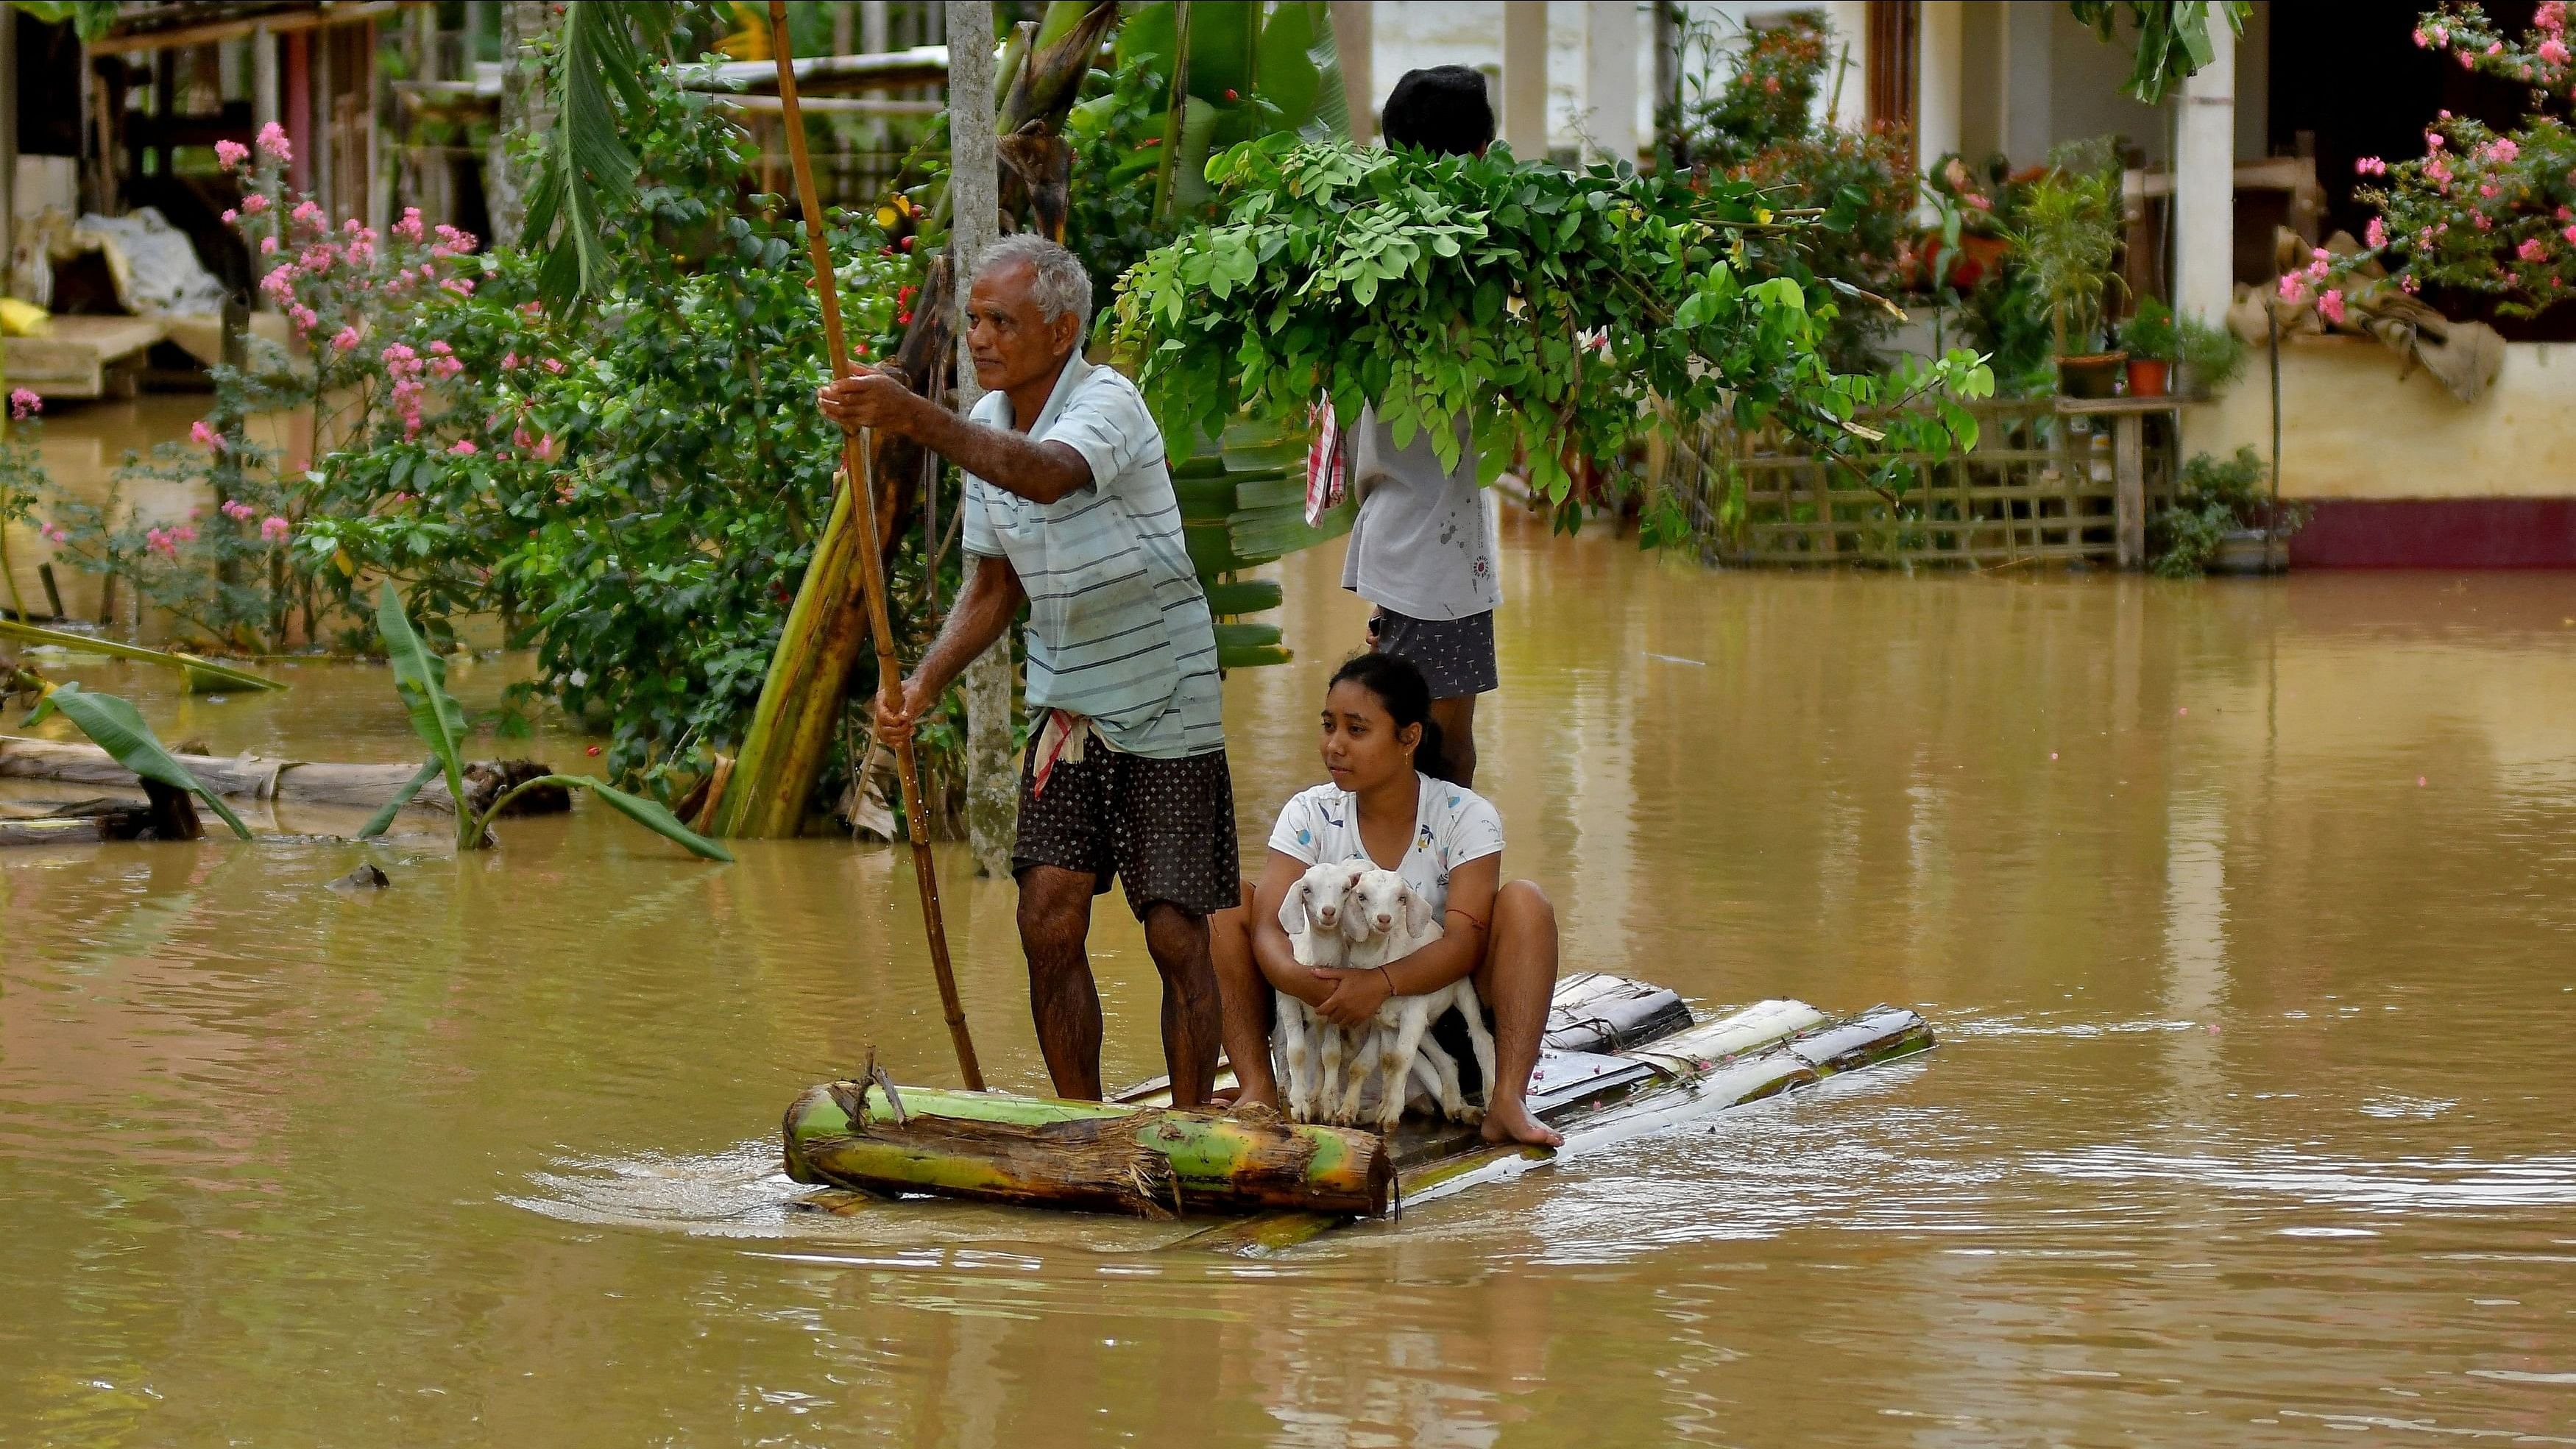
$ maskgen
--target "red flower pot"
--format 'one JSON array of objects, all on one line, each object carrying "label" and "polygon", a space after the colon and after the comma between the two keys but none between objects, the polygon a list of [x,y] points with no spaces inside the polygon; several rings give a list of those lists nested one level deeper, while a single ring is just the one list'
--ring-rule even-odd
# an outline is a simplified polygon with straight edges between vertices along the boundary
[{"label": "red flower pot", "polygon": [[2132,358],[2126,364],[2128,395],[2132,397],[2159,397],[2167,395],[2170,364],[2164,360]]}]

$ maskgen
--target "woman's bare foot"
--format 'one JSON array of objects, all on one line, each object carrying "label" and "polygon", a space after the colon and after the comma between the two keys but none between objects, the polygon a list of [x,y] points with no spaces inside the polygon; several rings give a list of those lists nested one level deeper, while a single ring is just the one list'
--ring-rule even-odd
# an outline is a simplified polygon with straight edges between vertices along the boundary
[{"label": "woman's bare foot", "polygon": [[1511,1142],[1553,1148],[1562,1145],[1563,1137],[1536,1119],[1518,1098],[1504,1099],[1499,1097],[1488,1106],[1480,1131],[1483,1140],[1493,1143]]}]

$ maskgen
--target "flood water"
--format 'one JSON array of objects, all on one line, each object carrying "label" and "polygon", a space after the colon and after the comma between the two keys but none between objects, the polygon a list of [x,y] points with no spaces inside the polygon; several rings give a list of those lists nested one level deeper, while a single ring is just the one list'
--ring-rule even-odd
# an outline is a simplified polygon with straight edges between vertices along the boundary
[{"label": "flood water", "polygon": [[[915,1204],[839,1218],[799,1212],[775,1164],[778,1113],[800,1089],[879,1051],[903,1081],[954,1080],[905,867],[892,851],[827,840],[746,844],[736,866],[700,864],[601,811],[504,824],[502,850],[456,861],[427,817],[381,848],[279,841],[13,850],[0,860],[0,1444],[82,1444],[2315,1444],[2350,1432],[2383,1442],[2576,1444],[2576,731],[2576,582],[2552,576],[2355,576],[2193,586],[2101,578],[1724,575],[1514,526],[1499,630],[1506,692],[1488,702],[1480,738],[1514,873],[1539,880],[1561,906],[1569,965],[1651,976],[1712,1007],[1790,994],[1835,1011],[1904,1002],[1936,1023],[1937,1052],[1250,1261],[1170,1249],[1171,1226]],[[283,696],[184,699],[148,673],[84,667],[83,682],[135,696],[166,737],[310,758],[415,759],[383,670],[308,664]],[[1248,852],[1284,795],[1315,780],[1310,712],[1361,620],[1328,549],[1287,565],[1294,665],[1230,679],[1227,715]],[[957,850],[941,858],[971,1024],[999,1086],[1041,1087],[1005,884],[975,883]],[[1152,967],[1113,895],[1093,930],[1114,1080],[1158,1071]],[[368,855],[394,880],[374,898],[322,889]],[[345,833],[357,818],[289,810],[258,828]],[[459,668],[469,700],[494,700],[511,663]],[[556,734],[528,751],[577,767],[586,740]]]}]

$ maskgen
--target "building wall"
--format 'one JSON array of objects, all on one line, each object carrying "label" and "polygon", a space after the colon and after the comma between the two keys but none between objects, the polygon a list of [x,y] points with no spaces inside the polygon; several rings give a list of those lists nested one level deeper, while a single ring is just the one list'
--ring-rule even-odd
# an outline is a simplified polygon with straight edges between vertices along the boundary
[{"label": "building wall", "polygon": [[[2422,369],[2402,378],[2400,357],[2371,339],[2305,336],[2284,346],[2281,360],[2282,496],[2312,504],[2315,518],[2292,545],[2293,564],[2312,567],[2576,567],[2576,346],[2512,342],[2496,385],[2474,404],[2461,404]],[[2258,348],[2244,378],[2220,401],[2193,411],[2184,424],[2187,450],[2225,455],[2244,445],[2269,456],[2272,419],[2268,356]]]}]

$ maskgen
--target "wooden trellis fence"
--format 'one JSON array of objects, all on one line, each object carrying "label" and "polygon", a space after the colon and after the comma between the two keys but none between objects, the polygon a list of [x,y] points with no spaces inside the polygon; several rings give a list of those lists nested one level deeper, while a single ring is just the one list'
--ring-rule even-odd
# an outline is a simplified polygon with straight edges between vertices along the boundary
[{"label": "wooden trellis fence", "polygon": [[[2117,506],[2109,421],[2062,417],[2048,399],[1979,404],[1979,444],[1970,451],[1938,461],[1912,454],[1918,481],[1890,498],[1849,470],[1779,446],[1777,438],[1744,436],[1721,421],[1685,432],[1685,445],[1648,459],[1649,485],[1679,498],[1709,562],[1734,565],[1937,564],[1989,568],[2047,561],[2113,564],[2117,554]],[[2144,504],[2165,493],[2170,473],[2164,447],[2144,448]],[[1856,459],[1864,475],[1884,458]]]}]

